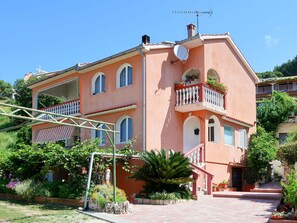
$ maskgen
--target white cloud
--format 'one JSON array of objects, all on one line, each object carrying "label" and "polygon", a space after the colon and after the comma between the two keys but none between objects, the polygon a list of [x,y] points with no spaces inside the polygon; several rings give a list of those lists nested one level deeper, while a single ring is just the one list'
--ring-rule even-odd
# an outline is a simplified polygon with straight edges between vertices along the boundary
[{"label": "white cloud", "polygon": [[279,36],[278,38],[274,37],[271,35],[265,35],[264,37],[265,41],[265,45],[269,47],[272,47],[278,45],[279,42],[281,38]]}]

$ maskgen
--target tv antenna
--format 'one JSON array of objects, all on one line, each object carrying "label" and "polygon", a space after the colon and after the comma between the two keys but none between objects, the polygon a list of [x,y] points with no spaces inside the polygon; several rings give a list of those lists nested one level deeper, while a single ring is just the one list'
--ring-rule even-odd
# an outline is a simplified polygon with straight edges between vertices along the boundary
[{"label": "tv antenna", "polygon": [[199,10],[193,11],[188,11],[184,10],[186,11],[173,11],[173,13],[188,14],[196,14],[197,22],[196,20],[197,29],[197,33],[199,33],[198,29],[199,21],[199,15],[208,14],[209,14],[209,18],[211,16],[213,12],[212,10],[206,11],[197,11]]}]

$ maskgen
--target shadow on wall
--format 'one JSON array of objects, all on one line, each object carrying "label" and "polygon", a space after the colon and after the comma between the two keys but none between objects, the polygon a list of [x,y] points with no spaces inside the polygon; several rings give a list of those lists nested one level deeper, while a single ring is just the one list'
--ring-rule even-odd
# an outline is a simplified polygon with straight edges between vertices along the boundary
[{"label": "shadow on wall", "polygon": [[[182,128],[183,124],[182,119],[183,114],[175,111],[175,96],[174,85],[177,78],[182,78],[177,75],[181,75],[181,65],[177,64],[171,65],[170,58],[168,60],[164,60],[162,64],[161,71],[161,77],[158,84],[158,89],[154,93],[156,97],[162,97],[163,108],[162,113],[166,112],[166,116],[164,122],[161,133],[161,147],[167,149],[172,149],[176,151],[182,151]],[[168,95],[168,91],[170,91],[170,96],[165,96]],[[180,135],[180,137],[173,137],[177,135]],[[175,66],[179,66],[178,68]]]}]

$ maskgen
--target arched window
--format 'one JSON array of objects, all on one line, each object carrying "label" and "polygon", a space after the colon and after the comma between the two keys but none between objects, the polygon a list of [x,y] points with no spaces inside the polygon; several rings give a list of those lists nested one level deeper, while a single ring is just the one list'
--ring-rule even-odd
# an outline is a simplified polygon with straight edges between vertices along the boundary
[{"label": "arched window", "polygon": [[199,69],[193,68],[188,70],[183,74],[182,79],[182,81],[186,84],[196,84],[200,82],[200,73]]},{"label": "arched window", "polygon": [[[102,146],[106,145],[106,132],[103,130],[91,130],[91,134],[93,139],[97,139],[95,138],[99,139],[100,142],[99,143],[100,146]],[[106,127],[107,126],[104,125],[100,126],[102,129],[106,129]]]},{"label": "arched window", "polygon": [[213,115],[209,118],[208,123],[208,141],[210,142],[219,143],[220,141],[220,123],[217,117]]},{"label": "arched window", "polygon": [[131,138],[132,140],[132,119],[130,117],[126,116],[124,117],[122,117],[117,123],[117,129],[120,133],[119,132],[117,141],[120,143],[127,143]]},{"label": "arched window", "polygon": [[105,82],[106,78],[104,74],[102,73],[98,73],[96,74],[95,74],[92,80],[92,93],[93,95],[98,94],[104,92],[105,92],[106,83]]},{"label": "arched window", "polygon": [[220,77],[216,70],[212,69],[209,69],[207,72],[207,79],[209,80],[210,79],[214,79],[218,82],[220,82]]},{"label": "arched window", "polygon": [[117,76],[117,88],[118,88],[130,85],[132,84],[132,66],[128,64],[124,64],[118,69]]}]

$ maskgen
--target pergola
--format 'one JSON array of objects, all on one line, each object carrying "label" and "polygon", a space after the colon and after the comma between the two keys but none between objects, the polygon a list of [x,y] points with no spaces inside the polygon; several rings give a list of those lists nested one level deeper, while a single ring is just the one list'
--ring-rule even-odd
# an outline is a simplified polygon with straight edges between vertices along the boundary
[{"label": "pergola", "polygon": [[[6,103],[0,102],[0,115],[21,119],[33,121],[33,123],[50,123],[58,125],[66,126],[70,126],[79,128],[95,130],[100,130],[105,132],[111,145],[113,149],[111,154],[104,154],[102,155],[112,156],[113,160],[113,201],[116,202],[116,154],[115,152],[116,148],[115,141],[117,130],[116,132],[115,124],[101,121],[82,118],[66,115],[49,112],[41,110],[23,107]],[[84,208],[87,208],[87,203],[88,193],[90,188],[90,184],[92,171],[94,156],[101,154],[97,152],[93,152],[91,156],[89,168],[88,180],[85,197]],[[3,107],[12,108],[7,110],[2,108]]]}]

